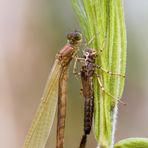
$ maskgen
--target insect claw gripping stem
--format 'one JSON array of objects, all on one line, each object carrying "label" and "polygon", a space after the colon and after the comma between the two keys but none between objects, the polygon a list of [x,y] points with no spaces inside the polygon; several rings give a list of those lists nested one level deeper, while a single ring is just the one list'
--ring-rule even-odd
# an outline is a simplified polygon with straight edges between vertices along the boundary
[{"label": "insect claw gripping stem", "polygon": [[97,77],[102,93],[103,92],[115,100],[119,101],[121,104],[126,105],[126,103],[125,103],[118,98],[116,98],[108,92],[106,91],[101,81],[101,80],[100,76],[96,73],[95,73]]},{"label": "insect claw gripping stem", "polygon": [[103,92],[109,96],[116,100],[118,98],[116,98],[106,91],[101,81],[101,80],[100,76],[96,73],[95,73],[97,77],[100,87],[102,91]]},{"label": "insect claw gripping stem", "polygon": [[[102,66],[95,65],[97,66],[95,67],[110,75],[117,76],[124,78],[125,78],[125,75],[120,74],[116,73],[112,73],[111,71],[106,70],[103,68],[102,67]],[[110,96],[114,99],[116,99],[116,98],[109,93],[105,91],[103,85],[102,85],[104,93],[108,94]],[[117,99],[120,103],[124,105],[128,105],[127,104],[119,99]],[[98,74],[96,74],[97,76],[98,78]],[[100,79],[100,75],[99,78],[98,79]],[[101,79],[100,82],[101,84]],[[98,80],[98,81],[99,81],[100,80]],[[100,86],[101,88],[101,85]]]},{"label": "insect claw gripping stem", "polygon": [[101,67],[103,66],[100,66],[96,65],[96,68],[100,69],[104,72],[110,75],[119,76],[125,78],[125,75],[120,74],[116,73],[112,73],[111,71],[106,70],[103,68]]}]

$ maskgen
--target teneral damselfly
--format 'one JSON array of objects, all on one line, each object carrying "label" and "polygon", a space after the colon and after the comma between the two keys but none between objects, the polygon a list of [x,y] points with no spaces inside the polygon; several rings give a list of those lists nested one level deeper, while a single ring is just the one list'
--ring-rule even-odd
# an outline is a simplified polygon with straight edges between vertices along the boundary
[{"label": "teneral damselfly", "polygon": [[[104,72],[110,75],[115,75],[124,77],[123,75],[114,73],[111,72],[106,70],[100,66],[96,65],[95,62],[97,55],[95,50],[90,48],[89,48],[84,51],[84,57],[80,58],[77,58],[76,61],[83,61],[81,62],[85,64],[82,65],[81,73],[80,71],[82,86],[82,92],[85,100],[84,109],[84,134],[82,137],[79,148],[85,148],[87,140],[87,135],[89,135],[91,130],[93,117],[94,103],[94,99],[93,78],[96,76],[98,80],[98,82],[100,86],[101,91],[107,95],[114,99],[116,99],[115,97],[105,90],[105,89],[101,80],[100,74],[98,74],[96,73],[96,69],[99,69]],[[75,65],[76,67],[76,62]],[[74,71],[76,71],[75,69]]]},{"label": "teneral damselfly", "polygon": [[68,41],[66,45],[59,51],[57,55],[54,63],[48,78],[46,86],[43,93],[42,99],[30,129],[28,132],[26,139],[25,138],[24,148],[44,148],[48,138],[53,123],[56,110],[57,102],[58,104],[58,117],[57,136],[57,142],[56,147],[59,148],[63,148],[64,136],[65,118],[66,114],[65,110],[66,100],[66,92],[67,86],[66,88],[67,78],[67,72],[69,64],[72,59],[72,58],[77,51],[78,49],[79,44],[82,40],[82,36],[80,32],[74,31],[76,32],[69,33],[67,36]]},{"label": "teneral damselfly", "polygon": [[80,73],[81,77],[82,87],[82,92],[85,100],[84,109],[84,134],[81,140],[81,142],[79,148],[85,148],[87,137],[87,135],[89,135],[91,130],[93,117],[94,100],[93,87],[93,78],[95,71],[95,61],[96,53],[95,51],[91,49],[87,49],[84,54],[84,65],[82,65],[82,68]]}]

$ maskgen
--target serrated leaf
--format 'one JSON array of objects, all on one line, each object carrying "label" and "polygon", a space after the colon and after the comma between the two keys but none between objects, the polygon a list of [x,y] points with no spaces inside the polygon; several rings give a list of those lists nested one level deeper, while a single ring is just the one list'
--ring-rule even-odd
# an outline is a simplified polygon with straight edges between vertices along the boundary
[{"label": "serrated leaf", "polygon": [[114,148],[148,148],[148,138],[126,138],[128,139],[124,139],[115,144]]}]

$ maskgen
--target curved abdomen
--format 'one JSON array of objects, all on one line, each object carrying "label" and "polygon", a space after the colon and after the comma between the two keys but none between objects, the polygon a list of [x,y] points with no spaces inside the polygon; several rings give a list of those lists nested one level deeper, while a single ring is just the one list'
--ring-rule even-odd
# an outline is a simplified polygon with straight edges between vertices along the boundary
[{"label": "curved abdomen", "polygon": [[84,113],[84,132],[86,135],[90,134],[91,128],[92,126],[93,114],[94,102],[93,104],[94,99],[93,96],[89,98],[87,97],[85,98]]}]

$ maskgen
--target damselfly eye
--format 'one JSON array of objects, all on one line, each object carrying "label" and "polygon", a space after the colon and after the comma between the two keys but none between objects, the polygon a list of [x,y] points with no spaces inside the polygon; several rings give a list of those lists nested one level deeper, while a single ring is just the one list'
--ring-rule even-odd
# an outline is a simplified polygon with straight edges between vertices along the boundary
[{"label": "damselfly eye", "polygon": [[70,44],[77,44],[81,41],[82,37],[82,34],[80,32],[76,31],[72,32],[68,34],[67,33],[67,38]]},{"label": "damselfly eye", "polygon": [[82,37],[81,33],[77,32],[76,32],[74,36],[74,39],[77,40],[81,40],[82,38]]}]

